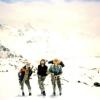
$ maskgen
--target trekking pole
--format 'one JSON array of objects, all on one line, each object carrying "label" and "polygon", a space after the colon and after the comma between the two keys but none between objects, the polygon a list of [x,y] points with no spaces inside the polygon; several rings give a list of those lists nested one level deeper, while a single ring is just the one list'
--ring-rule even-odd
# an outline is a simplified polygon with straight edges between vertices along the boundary
[{"label": "trekking pole", "polygon": [[69,82],[69,81],[63,78],[61,78],[59,79],[66,81],[64,82]]}]

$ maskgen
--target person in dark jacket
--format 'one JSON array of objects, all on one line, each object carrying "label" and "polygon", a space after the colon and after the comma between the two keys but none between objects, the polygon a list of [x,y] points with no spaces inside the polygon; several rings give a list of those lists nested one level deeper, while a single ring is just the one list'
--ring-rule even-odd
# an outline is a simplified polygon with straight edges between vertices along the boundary
[{"label": "person in dark jacket", "polygon": [[21,69],[18,74],[20,86],[21,86],[22,94],[22,96],[25,96],[24,89],[24,83],[27,85],[29,93],[29,96],[31,96],[31,90],[30,81],[29,81],[32,74],[32,67],[31,69],[30,64],[28,64],[23,67]]},{"label": "person in dark jacket", "polygon": [[47,72],[48,68],[46,65],[46,62],[43,58],[40,62],[40,65],[38,65],[37,73],[38,77],[38,81],[39,87],[41,91],[41,93],[44,97],[46,95],[45,91],[44,82],[46,78],[47,74],[48,70]]},{"label": "person in dark jacket", "polygon": [[[53,59],[55,60],[48,61],[48,64],[54,64],[55,61],[58,61],[58,59]],[[63,62],[64,61],[60,61],[59,59],[59,65],[63,66],[61,67],[63,68],[65,66]]]}]

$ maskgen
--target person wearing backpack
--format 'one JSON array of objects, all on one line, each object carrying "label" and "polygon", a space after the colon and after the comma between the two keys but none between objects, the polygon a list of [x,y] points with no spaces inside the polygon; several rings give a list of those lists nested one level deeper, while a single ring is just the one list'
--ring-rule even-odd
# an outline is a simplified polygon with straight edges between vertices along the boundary
[{"label": "person wearing backpack", "polygon": [[46,96],[45,87],[44,86],[44,82],[46,78],[48,70],[48,68],[46,64],[46,62],[43,58],[40,62],[40,64],[38,66],[37,73],[38,77],[38,81],[39,87],[41,91],[41,94],[44,96]]},{"label": "person wearing backpack", "polygon": [[62,73],[62,67],[63,66],[59,65],[59,60],[55,60],[51,66],[50,65],[49,71],[51,74],[51,80],[53,88],[53,94],[55,97],[56,93],[56,83],[58,85],[59,91],[59,95],[62,95],[62,92],[61,81],[60,77]]},{"label": "person wearing backpack", "polygon": [[28,63],[23,67],[22,67],[18,74],[20,86],[21,86],[22,94],[22,96],[25,96],[24,89],[24,85],[25,83],[27,87],[29,92],[29,96],[33,95],[31,93],[31,91],[30,78],[33,72],[32,69],[34,67],[30,67],[30,63]]}]

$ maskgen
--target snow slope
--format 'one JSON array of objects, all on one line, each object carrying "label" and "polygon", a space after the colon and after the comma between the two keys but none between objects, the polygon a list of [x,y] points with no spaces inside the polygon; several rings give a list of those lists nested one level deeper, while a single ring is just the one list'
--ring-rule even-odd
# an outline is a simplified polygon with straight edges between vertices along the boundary
[{"label": "snow slope", "polygon": [[62,80],[63,84],[62,86],[63,88],[63,95],[61,96],[57,95],[56,97],[52,96],[52,90],[50,81],[50,77],[48,76],[45,82],[46,86],[46,90],[47,96],[45,97],[41,96],[40,93],[37,82],[37,78],[36,76],[32,76],[31,82],[32,88],[32,96],[30,97],[28,96],[28,92],[26,86],[25,89],[26,96],[24,97],[21,96],[21,92],[20,90],[18,81],[17,76],[17,71],[12,68],[8,73],[0,73],[1,80],[0,83],[0,99],[3,100],[25,100],[30,99],[28,100],[37,99],[35,100],[44,99],[48,100],[53,99],[59,100],[62,99],[76,100],[74,99],[81,100],[79,99],[84,100],[84,99],[87,100],[99,100],[100,98],[100,94],[99,96],[100,90],[99,88],[92,87],[82,84],[81,84],[74,82],[63,82]]}]

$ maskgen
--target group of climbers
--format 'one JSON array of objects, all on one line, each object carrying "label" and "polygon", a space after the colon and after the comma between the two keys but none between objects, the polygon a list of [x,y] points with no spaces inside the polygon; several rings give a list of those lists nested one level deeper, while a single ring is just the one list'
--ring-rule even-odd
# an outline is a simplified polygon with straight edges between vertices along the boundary
[{"label": "group of climbers", "polygon": [[[44,59],[43,58],[40,62],[40,63],[37,68],[37,71],[38,83],[41,93],[43,96],[46,96],[45,85],[44,87],[44,82],[48,74],[51,74],[51,81],[53,90],[53,94],[55,97],[56,93],[56,84],[58,85],[59,93],[59,95],[62,95],[62,89],[60,76],[62,73],[62,68],[64,67],[64,63],[61,61],[57,59],[56,59],[49,61],[48,61]],[[24,85],[25,83],[27,87],[29,92],[29,96],[30,96],[32,95],[30,82],[30,78],[32,74],[34,71],[32,70],[33,68],[34,67],[30,64],[32,63],[26,62],[25,66],[21,68],[19,72],[18,73],[19,81],[21,88],[22,92],[22,96],[25,96],[24,89]],[[48,62],[48,64],[51,64],[49,68],[48,67],[46,63]]]}]

